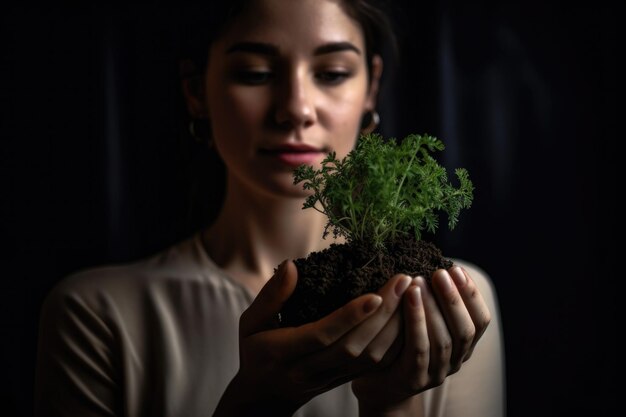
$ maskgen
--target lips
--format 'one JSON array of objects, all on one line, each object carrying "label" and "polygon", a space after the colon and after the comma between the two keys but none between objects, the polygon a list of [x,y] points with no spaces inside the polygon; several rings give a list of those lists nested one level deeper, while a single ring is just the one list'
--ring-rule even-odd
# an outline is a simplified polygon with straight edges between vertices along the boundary
[{"label": "lips", "polygon": [[260,149],[261,155],[271,158],[280,163],[291,166],[297,166],[305,164],[312,164],[322,159],[328,152],[328,150],[305,144],[281,144],[270,147]]}]

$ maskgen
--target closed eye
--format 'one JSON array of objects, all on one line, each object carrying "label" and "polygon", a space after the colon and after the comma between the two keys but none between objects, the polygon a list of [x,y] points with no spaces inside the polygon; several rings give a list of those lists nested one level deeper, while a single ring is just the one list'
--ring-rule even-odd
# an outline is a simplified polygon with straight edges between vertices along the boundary
[{"label": "closed eye", "polygon": [[270,71],[244,70],[242,71],[238,71],[234,74],[236,81],[246,85],[250,85],[252,86],[265,84],[269,82],[274,78],[274,74]]},{"label": "closed eye", "polygon": [[324,71],[316,74],[316,79],[323,84],[332,85],[340,84],[352,75],[350,72],[344,71]]}]

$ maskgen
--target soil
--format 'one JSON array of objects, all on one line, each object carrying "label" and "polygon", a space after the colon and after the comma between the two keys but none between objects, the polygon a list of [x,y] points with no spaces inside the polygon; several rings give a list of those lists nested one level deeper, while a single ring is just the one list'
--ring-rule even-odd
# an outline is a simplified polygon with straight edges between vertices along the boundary
[{"label": "soil", "polygon": [[452,262],[443,256],[440,249],[432,243],[422,240],[416,240],[412,237],[402,237],[390,243],[382,250],[377,250],[370,246],[353,242],[341,244],[333,244],[325,250],[311,253],[307,257],[294,260],[298,270],[298,282],[293,294],[284,306],[280,316],[282,326],[296,326],[320,319],[358,296],[368,292],[376,292],[389,278],[398,273],[402,273],[412,276],[420,275],[428,279],[436,269],[452,267]]}]

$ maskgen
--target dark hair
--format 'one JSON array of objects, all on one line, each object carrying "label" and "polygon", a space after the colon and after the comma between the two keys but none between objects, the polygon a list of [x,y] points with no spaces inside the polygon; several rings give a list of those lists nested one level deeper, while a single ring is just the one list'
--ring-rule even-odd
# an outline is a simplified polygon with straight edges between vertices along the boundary
[{"label": "dark hair", "polygon": [[347,15],[359,23],[363,31],[365,40],[366,50],[366,62],[368,69],[368,73],[371,74],[372,59],[375,54],[389,58],[389,51],[395,59],[397,52],[397,44],[395,34],[392,27],[390,19],[382,2],[369,0],[339,0],[342,7]]}]

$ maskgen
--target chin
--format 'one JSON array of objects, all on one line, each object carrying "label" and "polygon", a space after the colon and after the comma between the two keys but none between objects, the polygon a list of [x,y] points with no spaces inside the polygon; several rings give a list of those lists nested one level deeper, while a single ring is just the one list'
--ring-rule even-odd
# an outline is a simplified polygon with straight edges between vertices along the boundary
[{"label": "chin", "polygon": [[292,177],[290,176],[288,180],[282,178],[275,181],[264,181],[263,184],[258,184],[257,187],[260,188],[262,193],[272,198],[289,199],[298,199],[302,200],[312,194],[312,190],[304,190],[300,184],[294,186]]}]

